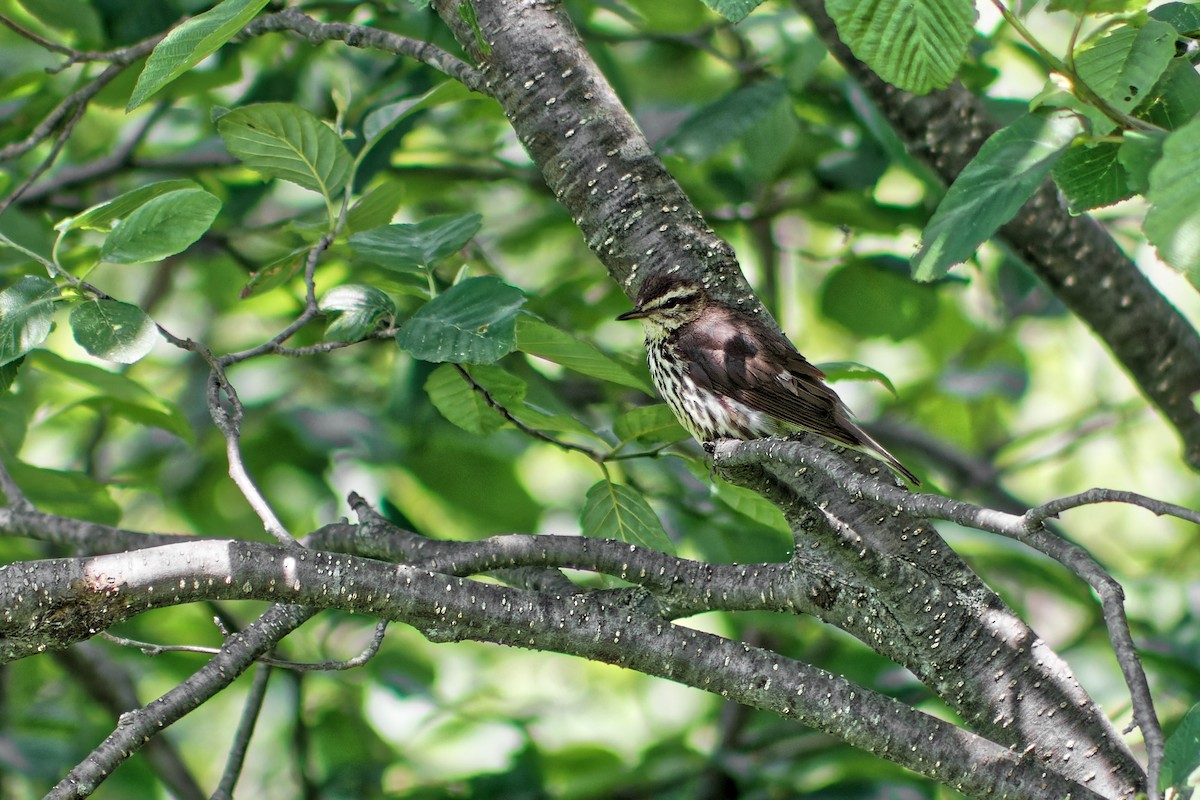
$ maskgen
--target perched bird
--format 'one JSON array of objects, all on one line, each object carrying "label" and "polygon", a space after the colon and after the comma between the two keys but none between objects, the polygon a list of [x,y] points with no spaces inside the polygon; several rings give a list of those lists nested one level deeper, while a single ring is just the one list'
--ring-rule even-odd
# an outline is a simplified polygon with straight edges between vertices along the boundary
[{"label": "perched bird", "polygon": [[648,277],[637,295],[635,308],[618,316],[617,320],[642,320],[646,336],[649,368],[656,387],[682,425],[701,443],[726,438],[749,440],[802,430],[816,433],[834,442],[873,455],[916,485],[917,477],[855,423],[839,396],[823,382],[824,374],[805,359],[785,337],[753,315],[714,299],[702,284],[677,274],[659,274]]}]

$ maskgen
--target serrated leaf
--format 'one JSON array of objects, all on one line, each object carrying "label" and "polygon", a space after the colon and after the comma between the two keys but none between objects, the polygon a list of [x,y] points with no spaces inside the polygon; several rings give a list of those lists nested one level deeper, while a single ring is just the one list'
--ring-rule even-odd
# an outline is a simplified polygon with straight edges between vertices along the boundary
[{"label": "serrated leaf", "polygon": [[123,218],[150,200],[168,193],[186,189],[199,189],[198,184],[190,180],[169,180],[146,185],[122,194],[111,200],[93,206],[76,216],[63,219],[55,226],[55,230],[63,231],[73,228],[106,232],[112,229],[113,223],[117,220]]},{"label": "serrated leaf", "polygon": [[592,486],[586,494],[584,505],[580,518],[583,536],[613,539],[663,552],[673,552],[673,546],[659,519],[642,495],[630,487],[602,480]]},{"label": "serrated leaf", "polygon": [[786,85],[782,79],[768,79],[736,89],[688,117],[661,145],[665,150],[692,161],[704,161],[745,134],[787,97]]},{"label": "serrated leaf", "polygon": [[379,324],[395,316],[395,307],[390,297],[382,291],[372,286],[352,284],[335,287],[325,294],[318,305],[323,312],[342,312],[327,327],[324,338],[329,341],[351,342],[360,340],[378,328]]},{"label": "serrated leaf", "polygon": [[640,390],[653,397],[653,390],[645,380],[618,361],[600,351],[594,346],[552,326],[537,318],[527,314],[520,314],[516,323],[516,347],[523,352],[552,362],[579,373]]},{"label": "serrated leaf", "polygon": [[1167,130],[1174,130],[1184,125],[1200,112],[1200,76],[1188,59],[1180,58],[1172,61],[1164,75],[1160,78],[1142,104],[1135,110],[1138,116]]},{"label": "serrated leaf", "polygon": [[414,224],[401,223],[383,226],[353,234],[348,241],[356,254],[382,267],[401,272],[421,272],[460,250],[480,230],[482,218],[477,212],[461,215],[438,215]]},{"label": "serrated leaf", "polygon": [[401,183],[391,180],[385,180],[371,189],[347,211],[346,228],[351,234],[384,226],[391,222],[401,204],[404,189]]},{"label": "serrated leaf", "polygon": [[138,361],[152,350],[158,339],[156,326],[147,314],[136,306],[113,300],[84,301],[72,311],[69,320],[75,341],[91,354],[106,360],[128,364]]},{"label": "serrated leaf", "polygon": [[888,390],[893,396],[898,396],[894,385],[886,375],[879,371],[861,363],[849,361],[838,361],[834,362],[825,362],[815,365],[825,374],[826,380],[833,382],[846,380],[859,381],[869,381],[878,383]]},{"label": "serrated leaf", "polygon": [[[472,388],[453,365],[446,364],[434,370],[426,381],[424,387],[433,404],[445,418],[457,426],[473,434],[482,435],[493,433],[506,423],[504,417],[488,403],[480,393]],[[485,387],[494,400],[502,406],[508,407],[519,403],[527,390],[525,382],[500,368],[483,365],[471,367],[471,375],[476,382]]]},{"label": "serrated leaf", "polygon": [[397,344],[414,357],[425,361],[482,364],[492,363],[511,351],[515,343],[514,324],[517,311],[525,301],[524,293],[495,277],[488,276],[463,280],[429,302],[401,325],[396,337]]},{"label": "serrated leaf", "polygon": [[638,442],[644,444],[669,443],[687,439],[691,436],[680,424],[671,409],[665,403],[634,408],[618,417],[613,423],[613,432],[623,445],[629,442]]},{"label": "serrated leaf", "polygon": [[1102,142],[1094,145],[1079,145],[1068,148],[1055,165],[1053,171],[1054,180],[1068,201],[1071,212],[1076,213],[1113,204],[1130,197],[1133,193],[1119,159],[1120,146],[1115,143]]},{"label": "serrated leaf", "polygon": [[1145,196],[1151,205],[1144,222],[1144,230],[1148,240],[1155,246],[1161,259],[1177,269],[1193,274],[1200,272],[1200,119],[1196,119],[1167,136],[1163,144],[1162,157],[1149,173],[1149,188]]},{"label": "serrated leaf", "polygon": [[53,282],[39,276],[25,276],[11,286],[0,292],[0,365],[11,362],[38,346],[50,333],[55,302],[59,296],[59,290]]},{"label": "serrated leaf", "polygon": [[321,194],[331,203],[341,193],[353,169],[353,160],[338,135],[314,115],[299,106],[286,103],[263,103],[233,110],[218,120],[217,127],[229,152],[250,168],[266,176],[286,180]]},{"label": "serrated leaf", "polygon": [[1057,160],[1083,128],[1073,112],[1058,110],[1025,114],[990,137],[948,190],[923,233],[921,246],[912,260],[913,275],[917,280],[930,281],[944,276],[949,268],[970,258],[979,245],[994,234],[999,227],[1011,219],[1047,176]]},{"label": "serrated leaf", "polygon": [[232,38],[267,5],[268,0],[224,0],[210,10],[187,20],[173,30],[155,47],[138,79],[126,108],[127,112],[137,108],[151,96],[217,50]]},{"label": "serrated leaf", "polygon": [[703,0],[704,4],[724,17],[732,23],[736,23],[741,21],[763,2],[763,0]]},{"label": "serrated leaf", "polygon": [[181,252],[200,238],[210,227],[221,207],[220,201],[206,190],[189,188],[172,191],[152,198],[124,217],[106,238],[101,248],[100,259],[113,263],[140,263],[156,261]]},{"label": "serrated leaf", "polygon": [[1142,28],[1126,25],[1108,31],[1097,39],[1087,42],[1077,50],[1074,59],[1076,72],[1088,86],[1118,110],[1128,113],[1141,103],[1174,58],[1177,33],[1170,24],[1149,19]]},{"label": "serrated leaf", "polygon": [[976,15],[974,4],[968,0],[826,0],[826,9],[835,22],[841,40],[848,45],[856,57],[863,61],[884,80],[902,89],[920,94],[948,86],[955,76],[973,35]]}]

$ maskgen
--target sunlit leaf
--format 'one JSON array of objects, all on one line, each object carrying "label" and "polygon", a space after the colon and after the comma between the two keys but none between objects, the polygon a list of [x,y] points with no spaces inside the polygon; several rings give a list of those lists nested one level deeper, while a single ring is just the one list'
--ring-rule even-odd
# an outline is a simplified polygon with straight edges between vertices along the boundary
[{"label": "sunlit leaf", "polygon": [[781,79],[770,79],[739,88],[688,117],[662,144],[666,150],[693,161],[703,161],[746,133],[786,98],[786,85]]},{"label": "sunlit leaf", "polygon": [[385,180],[372,188],[347,211],[346,227],[349,232],[355,233],[380,227],[389,224],[400,206],[404,189],[400,182],[393,180]]},{"label": "sunlit leaf", "polygon": [[268,0],[224,0],[210,10],[189,19],[171,31],[155,48],[148,59],[130,98],[126,111],[132,111],[156,92],[209,56],[232,38],[267,5]]},{"label": "sunlit leaf", "polygon": [[41,343],[50,333],[55,302],[60,297],[56,285],[47,279],[37,276],[25,276],[9,287],[0,292],[0,365],[6,364],[20,357]]},{"label": "sunlit leaf", "polygon": [[613,432],[623,444],[636,441],[643,444],[660,443],[668,443],[687,439],[691,436],[679,423],[671,409],[665,403],[646,406],[641,406],[624,413],[614,421]]},{"label": "sunlit leaf", "polygon": [[859,337],[884,337],[899,340],[915,335],[933,323],[938,306],[938,294],[933,288],[914,282],[908,274],[905,262],[894,256],[876,256],[868,258],[850,258],[829,273],[819,290],[820,307],[823,315],[841,325]]},{"label": "sunlit leaf", "polygon": [[869,381],[878,383],[888,390],[893,396],[897,395],[896,389],[890,379],[880,371],[860,363],[849,361],[837,361],[835,362],[823,362],[816,365],[825,375],[827,381],[833,382],[840,381]]},{"label": "sunlit leaf", "polygon": [[289,181],[321,194],[330,202],[340,194],[353,169],[353,161],[338,135],[309,111],[288,103],[263,103],[233,110],[220,118],[216,126],[229,152],[252,169],[264,175]]},{"label": "sunlit leaf", "polygon": [[[446,419],[468,432],[480,435],[491,434],[507,423],[503,416],[487,402],[482,393],[474,389],[453,365],[446,364],[434,370],[426,381],[424,387],[432,403]],[[520,403],[526,391],[526,383],[501,368],[484,365],[477,365],[470,368],[472,378],[487,390],[488,394],[499,404],[506,407]]]},{"label": "sunlit leaf", "polygon": [[1108,31],[1096,39],[1081,46],[1074,56],[1075,69],[1086,84],[1116,109],[1128,113],[1141,103],[1175,56],[1175,41],[1178,35],[1172,25],[1149,19],[1142,28],[1126,25]]},{"label": "sunlit leaf", "polygon": [[149,201],[166,194],[186,189],[200,189],[199,185],[192,180],[170,180],[150,184],[134,189],[108,201],[92,206],[76,216],[65,218],[55,226],[56,230],[66,230],[72,228],[102,231],[106,232],[112,229],[114,222],[125,217]]},{"label": "sunlit leaf", "polygon": [[1150,172],[1147,199],[1152,205],[1145,218],[1144,229],[1148,239],[1156,248],[1161,259],[1177,269],[1189,272],[1200,270],[1200,118],[1170,134],[1163,143],[1162,157]]},{"label": "sunlit leaf", "polygon": [[1120,144],[1103,142],[1092,146],[1080,145],[1069,148],[1054,166],[1053,175],[1056,183],[1067,199],[1071,210],[1076,213],[1113,204],[1133,195],[1126,173],[1119,159]]},{"label": "sunlit leaf", "polygon": [[75,341],[91,354],[103,359],[120,363],[134,363],[150,352],[158,340],[157,327],[147,314],[136,306],[113,300],[85,301],[74,308],[69,319]]},{"label": "sunlit leaf", "polygon": [[520,314],[516,323],[516,346],[521,351],[544,359],[585,375],[643,391],[653,396],[653,391],[647,382],[623,364],[598,350],[595,346],[558,329],[539,319],[528,314]]},{"label": "sunlit leaf", "polygon": [[460,250],[480,230],[482,218],[477,212],[463,215],[443,215],[431,217],[414,224],[401,223],[383,226],[353,234],[350,238],[350,245],[358,255],[382,267],[402,272],[417,272],[426,269]]},{"label": "sunlit leaf", "polygon": [[1180,793],[1179,797],[1185,796],[1189,790],[1200,784],[1197,780],[1197,773],[1200,769],[1200,703],[1191,707],[1173,733],[1167,740],[1161,770],[1160,787],[1164,790],[1174,786]]},{"label": "sunlit leaf", "polygon": [[47,469],[12,460],[5,463],[6,468],[30,501],[40,510],[60,516],[114,525],[120,521],[121,510],[110,494],[106,485],[80,472]]},{"label": "sunlit leaf", "polygon": [[763,0],[703,0],[707,6],[723,16],[731,22],[736,23],[741,21],[763,2]]},{"label": "sunlit leaf", "polygon": [[401,325],[396,337],[397,344],[414,357],[425,361],[484,364],[494,362],[512,350],[515,343],[514,327],[516,312],[525,301],[524,293],[495,277],[488,276],[463,280],[429,302]]},{"label": "sunlit leaf", "polygon": [[593,485],[586,494],[580,519],[583,535],[593,537],[614,539],[664,552],[673,552],[673,546],[658,517],[640,493],[628,486],[603,480]]},{"label": "sunlit leaf", "polygon": [[324,312],[342,312],[326,327],[325,340],[350,342],[360,340],[378,328],[380,323],[393,317],[395,313],[395,307],[390,297],[380,289],[366,285],[350,284],[336,287],[327,292],[318,304]]},{"label": "sunlit leaf", "polygon": [[113,263],[139,263],[156,261],[181,252],[195,242],[209,229],[222,205],[215,196],[201,189],[179,189],[152,198],[124,217],[106,238],[100,252],[101,259]]}]

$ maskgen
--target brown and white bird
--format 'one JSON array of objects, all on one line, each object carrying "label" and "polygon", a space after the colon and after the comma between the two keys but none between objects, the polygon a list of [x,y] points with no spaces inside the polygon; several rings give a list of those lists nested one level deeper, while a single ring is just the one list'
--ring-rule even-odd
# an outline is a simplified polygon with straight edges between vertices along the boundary
[{"label": "brown and white bird", "polygon": [[654,274],[644,281],[632,310],[620,315],[617,320],[642,320],[646,336],[649,368],[655,385],[682,425],[701,443],[726,438],[745,440],[785,434],[798,430],[813,432],[837,443],[875,456],[916,485],[918,478],[852,420],[851,413],[835,392],[823,382],[824,374],[808,362],[784,336],[747,312],[714,299],[702,284],[676,274]]}]

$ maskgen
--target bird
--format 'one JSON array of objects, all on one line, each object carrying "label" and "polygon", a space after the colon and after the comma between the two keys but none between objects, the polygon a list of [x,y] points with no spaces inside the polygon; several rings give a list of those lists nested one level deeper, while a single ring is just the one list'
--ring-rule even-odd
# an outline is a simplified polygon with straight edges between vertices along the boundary
[{"label": "bird", "polygon": [[653,273],[640,286],[632,309],[619,315],[616,320],[641,320],[645,333],[649,369],[656,388],[685,429],[701,444],[724,438],[748,440],[804,431],[815,433],[837,444],[873,455],[916,486],[918,478],[853,420],[852,413],[832,388],[824,383],[824,373],[804,358],[784,335],[744,309],[716,299],[702,283],[677,273]]}]

